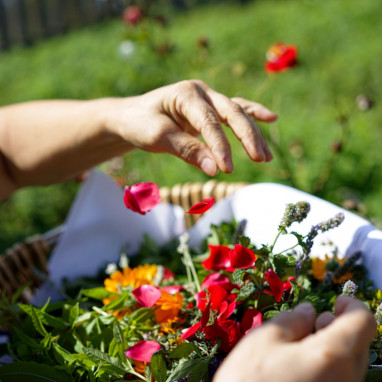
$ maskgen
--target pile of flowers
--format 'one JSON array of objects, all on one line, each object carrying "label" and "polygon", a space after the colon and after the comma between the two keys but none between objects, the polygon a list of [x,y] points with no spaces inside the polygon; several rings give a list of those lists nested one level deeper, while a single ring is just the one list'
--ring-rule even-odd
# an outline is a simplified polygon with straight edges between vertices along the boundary
[{"label": "pile of flowers", "polygon": [[[58,303],[48,303],[39,308],[26,304],[10,305],[2,324],[12,334],[7,350],[16,362],[0,368],[0,380],[7,381],[7,375],[37,375],[49,380],[74,381],[211,381],[217,368],[242,337],[282,311],[289,309],[304,301],[310,301],[319,312],[332,309],[334,300],[341,292],[362,298],[374,312],[379,326],[379,332],[370,350],[370,365],[382,365],[382,292],[373,288],[367,277],[365,269],[359,263],[360,253],[346,259],[338,259],[335,249],[324,259],[314,258],[311,253],[313,241],[320,233],[336,227],[343,221],[342,213],[314,226],[305,234],[295,232],[291,226],[304,220],[310,211],[309,203],[288,204],[278,228],[278,233],[273,243],[256,247],[244,234],[246,222],[225,222],[217,226],[213,225],[200,251],[189,248],[187,234],[182,235],[171,249],[166,248],[167,264],[175,265],[173,270],[161,263],[146,263],[147,248],[131,260],[142,264],[130,265],[125,255],[121,256],[121,263],[111,265],[102,284],[89,288],[82,288],[75,297]],[[158,203],[157,188],[151,184],[125,188],[125,205],[143,215]],[[296,236],[296,245],[280,252],[273,251],[279,236],[288,234]],[[214,199],[206,199],[191,208],[190,213],[203,213],[211,207]],[[150,195],[151,203],[143,203],[143,195]]]}]

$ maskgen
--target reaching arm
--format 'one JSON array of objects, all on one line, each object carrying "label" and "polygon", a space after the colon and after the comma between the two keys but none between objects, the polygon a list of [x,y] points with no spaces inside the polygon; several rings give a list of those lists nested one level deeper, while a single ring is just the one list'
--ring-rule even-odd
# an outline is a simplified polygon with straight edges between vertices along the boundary
[{"label": "reaching arm", "polygon": [[[241,98],[231,99],[215,91],[202,82],[193,80],[178,83],[160,88],[140,96],[125,98],[107,98],[88,101],[57,100],[51,101],[37,101],[17,104],[0,108],[0,201],[18,188],[30,185],[47,184],[64,181],[91,167],[115,156],[121,155],[135,148],[158,153],[170,153],[201,169],[210,176],[215,175],[219,169],[226,173],[233,172],[233,167],[230,146],[221,125],[223,123],[229,126],[242,143],[250,158],[255,161],[270,161],[272,156],[266,143],[253,119],[269,122],[276,120],[276,115],[261,105]],[[199,135],[203,136],[205,143],[198,139]]]}]

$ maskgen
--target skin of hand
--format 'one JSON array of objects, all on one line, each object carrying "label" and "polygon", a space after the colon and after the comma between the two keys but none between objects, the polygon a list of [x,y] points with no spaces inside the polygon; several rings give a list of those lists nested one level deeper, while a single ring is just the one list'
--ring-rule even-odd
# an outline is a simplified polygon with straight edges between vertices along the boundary
[{"label": "skin of hand", "polygon": [[199,80],[188,80],[159,88],[139,96],[123,98],[107,98],[88,101],[60,100],[29,102],[7,106],[0,108],[0,201],[18,188],[38,184],[49,184],[64,181],[104,161],[126,153],[136,148],[155,153],[170,153],[203,170],[206,174],[213,176],[220,170],[226,173],[233,172],[231,148],[222,126],[225,123],[242,143],[250,158],[258,162],[272,160],[272,155],[254,119],[270,123],[277,119],[276,115],[260,104],[241,98],[229,98],[217,92]]},{"label": "skin of hand", "polygon": [[303,303],[297,306],[294,310],[281,313],[260,327],[255,329],[241,340],[227,357],[217,371],[213,382],[267,382],[272,381],[295,382],[361,382],[366,372],[368,360],[368,348],[376,333],[376,322],[372,314],[360,300],[347,296],[339,296],[335,303],[335,315],[329,312],[323,313],[316,318],[316,312],[311,304]]}]

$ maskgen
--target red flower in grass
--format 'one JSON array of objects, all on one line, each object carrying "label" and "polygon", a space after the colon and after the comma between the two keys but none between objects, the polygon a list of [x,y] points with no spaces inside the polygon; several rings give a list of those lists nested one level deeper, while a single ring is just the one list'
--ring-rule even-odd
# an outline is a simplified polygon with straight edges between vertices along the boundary
[{"label": "red flower in grass", "polygon": [[127,7],[123,13],[122,17],[124,22],[128,25],[134,25],[138,23],[143,17],[143,12],[141,8],[139,6],[135,5],[130,5],[132,6]]},{"label": "red flower in grass", "polygon": [[155,341],[148,340],[148,341],[143,340],[138,342],[127,350],[125,352],[125,356],[134,360],[140,361],[143,362],[150,362],[152,356],[156,351],[160,350],[161,346]]},{"label": "red flower in grass", "polygon": [[271,290],[264,290],[264,292],[274,297],[277,302],[280,302],[282,297],[283,293],[290,290],[292,286],[291,287],[290,281],[294,280],[294,277],[291,277],[288,281],[283,283],[281,279],[273,269],[269,269],[269,270],[265,272],[265,278],[268,282],[270,289]]},{"label": "red flower in grass", "polygon": [[144,215],[157,205],[159,204],[161,199],[159,189],[155,183],[147,182],[139,183],[132,186],[125,187],[124,196],[124,202],[127,208],[142,215]]},{"label": "red flower in grass", "polygon": [[203,199],[202,202],[197,203],[192,206],[187,213],[192,214],[201,214],[205,212],[211,208],[214,204],[215,203],[215,199],[214,197],[210,197],[210,198]]},{"label": "red flower in grass", "polygon": [[287,45],[281,42],[279,42],[272,45],[267,51],[266,56],[265,69],[267,73],[272,73],[277,72],[284,71],[296,65],[297,65],[297,47],[294,45]]},{"label": "red flower in grass", "polygon": [[210,255],[207,259],[202,262],[203,267],[207,270],[222,270],[233,271],[238,268],[243,269],[249,268],[254,265],[256,260],[256,256],[252,250],[237,243],[233,249],[232,249],[227,246],[221,245],[209,245]]}]

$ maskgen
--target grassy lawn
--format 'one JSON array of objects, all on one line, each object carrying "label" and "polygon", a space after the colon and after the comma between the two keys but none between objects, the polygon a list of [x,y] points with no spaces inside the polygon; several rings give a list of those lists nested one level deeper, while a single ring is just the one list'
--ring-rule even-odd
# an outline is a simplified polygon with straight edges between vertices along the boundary
[{"label": "grassy lawn", "polygon": [[[337,0],[305,1],[258,0],[244,4],[230,3],[202,6],[186,12],[169,15],[169,26],[151,25],[147,37],[136,41],[133,54],[123,58],[118,51],[119,43],[133,37],[122,22],[117,20],[80,30],[42,42],[29,49],[17,48],[0,56],[0,105],[36,99],[63,98],[87,99],[106,96],[126,96],[143,93],[159,86],[190,78],[202,79],[217,90],[231,96],[241,96],[262,102],[279,114],[279,121],[271,126],[261,125],[264,132],[276,157],[271,164],[255,164],[250,162],[239,143],[231,136],[235,170],[232,175],[218,174],[217,180],[257,182],[269,181],[285,183],[312,193],[341,205],[350,199],[359,204],[359,211],[379,225],[382,220],[382,185],[381,152],[377,143],[382,137],[382,115],[380,111],[382,82],[381,66],[382,46],[380,42],[382,8],[377,0]],[[17,240],[53,227],[63,220],[77,188],[75,182],[63,185],[19,191],[0,207],[0,251]],[[153,181],[162,186],[182,182],[207,180],[206,176],[173,157],[134,152],[124,158],[124,168],[119,175],[124,174],[126,182]],[[299,65],[286,72],[268,76],[263,69],[266,49],[277,40],[297,45]],[[373,107],[364,112],[357,106],[356,97],[363,93],[373,101]],[[208,42],[208,49],[197,43],[202,37]]]}]

